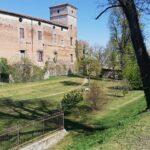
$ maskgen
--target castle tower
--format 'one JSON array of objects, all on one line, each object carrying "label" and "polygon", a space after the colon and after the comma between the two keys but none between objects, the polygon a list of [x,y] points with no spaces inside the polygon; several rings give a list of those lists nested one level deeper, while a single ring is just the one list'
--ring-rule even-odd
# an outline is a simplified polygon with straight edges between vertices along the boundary
[{"label": "castle tower", "polygon": [[50,7],[50,20],[56,22],[63,24],[69,27],[70,33],[70,37],[74,39],[75,41],[77,38],[77,8],[72,5],[67,3],[68,4],[63,4]]},{"label": "castle tower", "polygon": [[67,3],[68,4],[63,4],[50,7],[50,20],[53,21],[60,23],[61,23],[68,26],[72,25],[73,26],[77,26],[77,8],[72,5],[71,5]]}]

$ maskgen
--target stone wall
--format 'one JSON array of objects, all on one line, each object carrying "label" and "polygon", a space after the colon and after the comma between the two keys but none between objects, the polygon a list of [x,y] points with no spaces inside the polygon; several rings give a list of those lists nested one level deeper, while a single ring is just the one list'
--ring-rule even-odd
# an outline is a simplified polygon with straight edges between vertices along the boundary
[{"label": "stone wall", "polygon": [[59,142],[61,140],[67,135],[67,133],[65,129],[64,129],[62,130],[61,130],[46,137],[41,140],[39,140],[24,147],[20,148],[20,150],[44,150],[49,149]]}]

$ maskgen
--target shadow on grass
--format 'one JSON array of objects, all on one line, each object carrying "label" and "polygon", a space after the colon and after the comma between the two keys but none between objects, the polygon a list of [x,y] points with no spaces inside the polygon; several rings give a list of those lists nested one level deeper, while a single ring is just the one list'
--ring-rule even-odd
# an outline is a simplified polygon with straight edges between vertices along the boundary
[{"label": "shadow on grass", "polygon": [[67,81],[61,81],[63,82],[59,82],[66,86],[77,86],[81,85],[81,84],[77,82]]},{"label": "shadow on grass", "polygon": [[83,124],[79,122],[74,121],[69,119],[65,119],[65,129],[68,131],[76,131],[80,133],[88,132],[101,131],[105,130],[107,128],[103,127],[97,127],[99,128],[95,127],[91,127],[93,126]]},{"label": "shadow on grass", "polygon": [[46,100],[40,100],[40,99],[33,101],[29,100],[19,101],[15,101],[9,98],[1,98],[0,101],[0,116],[1,120],[4,119],[7,125],[7,120],[12,120],[13,122],[21,120],[34,120],[39,118],[43,116],[46,116],[59,110],[52,110],[53,107],[51,103]]},{"label": "shadow on grass", "polygon": [[123,95],[111,94],[107,94],[107,96],[112,97],[116,97],[120,98],[123,97],[121,98],[125,97]]},{"label": "shadow on grass", "polygon": [[[15,101],[9,98],[1,98],[0,101],[0,122],[1,128],[0,130],[2,130],[0,134],[0,146],[5,145],[1,148],[8,149],[9,149],[16,146],[18,135],[18,126],[20,127],[19,132],[20,144],[24,143],[25,142],[38,137],[47,133],[55,130],[60,128],[62,125],[62,116],[53,117],[48,119],[49,118],[45,117],[61,110],[51,109],[54,108],[51,103],[47,100],[40,100],[40,99],[32,101],[30,100],[19,101]],[[6,129],[4,132],[4,128]]]}]

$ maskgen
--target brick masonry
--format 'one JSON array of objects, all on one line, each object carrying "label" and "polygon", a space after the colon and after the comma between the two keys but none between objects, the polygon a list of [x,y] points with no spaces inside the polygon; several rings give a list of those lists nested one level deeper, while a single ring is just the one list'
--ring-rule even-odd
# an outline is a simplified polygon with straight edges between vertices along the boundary
[{"label": "brick masonry", "polygon": [[[46,61],[53,63],[64,65],[68,67],[73,67],[76,60],[75,53],[75,46],[77,38],[77,9],[73,6],[69,4],[64,4],[51,7],[50,8],[51,17],[50,15],[50,21],[45,20],[40,18],[37,18],[20,14],[10,12],[2,10],[0,10],[0,57],[6,58],[9,64],[15,63],[21,60],[22,55],[28,58],[35,64],[41,67],[44,67]],[[24,28],[24,38],[20,38],[20,28]],[[42,60],[39,61],[39,51],[43,52],[42,53]],[[38,31],[41,31],[41,37],[40,41],[38,38]],[[57,62],[54,61],[57,54]]]}]

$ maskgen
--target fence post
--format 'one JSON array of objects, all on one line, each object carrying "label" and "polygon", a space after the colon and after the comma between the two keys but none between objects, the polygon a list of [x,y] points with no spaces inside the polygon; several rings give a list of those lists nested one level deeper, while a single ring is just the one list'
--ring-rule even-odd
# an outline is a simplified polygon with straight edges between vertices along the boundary
[{"label": "fence post", "polygon": [[17,146],[19,150],[20,138],[20,134],[19,121],[17,124]]},{"label": "fence post", "polygon": [[64,112],[62,112],[62,124],[64,130]]},{"label": "fence post", "polygon": [[45,126],[45,121],[43,117],[43,124],[42,122],[43,126],[43,135],[44,137],[44,132],[45,128],[44,130]]}]

